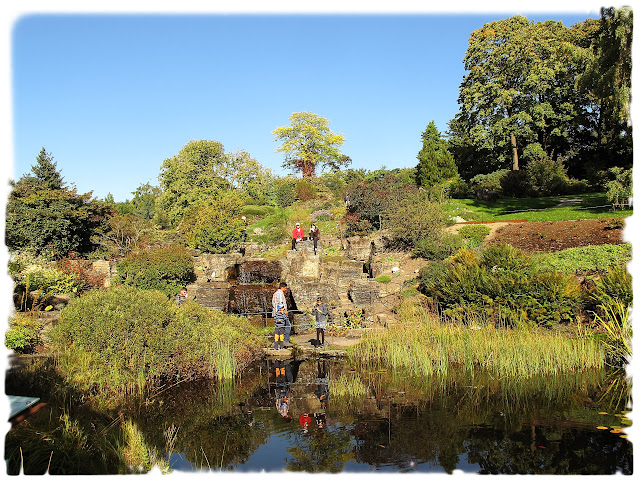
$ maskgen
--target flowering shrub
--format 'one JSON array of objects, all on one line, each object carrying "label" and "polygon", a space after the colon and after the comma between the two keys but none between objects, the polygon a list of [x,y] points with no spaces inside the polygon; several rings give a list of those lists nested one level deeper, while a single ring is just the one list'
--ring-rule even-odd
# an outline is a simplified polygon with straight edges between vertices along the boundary
[{"label": "flowering shrub", "polygon": [[320,209],[322,210],[317,210],[311,213],[310,217],[312,221],[321,220],[329,220],[333,219],[333,215],[332,215],[331,211],[330,211],[326,209]]}]

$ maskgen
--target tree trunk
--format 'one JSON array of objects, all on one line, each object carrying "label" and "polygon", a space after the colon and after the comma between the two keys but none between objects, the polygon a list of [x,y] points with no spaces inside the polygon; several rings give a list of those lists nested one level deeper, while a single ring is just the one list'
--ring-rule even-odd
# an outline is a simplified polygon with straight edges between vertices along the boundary
[{"label": "tree trunk", "polygon": [[315,164],[312,162],[308,161],[304,161],[303,165],[302,174],[303,178],[306,178],[315,177]]},{"label": "tree trunk", "polygon": [[517,146],[515,134],[512,133],[511,136],[512,152],[513,152],[512,156],[513,160],[513,170],[519,170],[519,163],[518,159]]},{"label": "tree trunk", "polygon": [[302,178],[311,178],[316,176],[316,168],[315,163],[307,160],[302,159],[297,162],[297,168],[302,174]]}]

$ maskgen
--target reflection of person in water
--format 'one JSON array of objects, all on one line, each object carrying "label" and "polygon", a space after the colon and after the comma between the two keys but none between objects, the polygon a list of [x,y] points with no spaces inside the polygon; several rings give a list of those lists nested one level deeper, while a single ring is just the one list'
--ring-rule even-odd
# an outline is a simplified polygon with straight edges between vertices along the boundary
[{"label": "reflection of person in water", "polygon": [[275,368],[276,386],[275,390],[276,398],[276,408],[282,417],[287,418],[291,418],[289,411],[289,405],[290,383],[292,382],[292,378],[290,368],[286,368],[290,365],[285,366],[284,362],[280,360],[275,360]]},{"label": "reflection of person in water", "polygon": [[316,397],[320,403],[321,411],[313,414],[319,430],[323,430],[326,426],[327,421],[326,418],[326,410],[328,405],[329,395],[329,387],[327,375],[327,365],[325,361],[317,360],[317,369],[318,371],[316,380],[317,386],[315,393]]},{"label": "reflection of person in water", "polygon": [[327,374],[327,368],[325,360],[317,360],[317,367],[318,371],[316,380],[317,386],[315,393],[316,397],[320,401],[321,408],[326,409],[328,404],[329,394],[329,388]]},{"label": "reflection of person in water", "polygon": [[294,382],[297,375],[297,367],[299,367],[299,363],[292,367],[291,362],[282,360],[275,360],[275,374],[276,382],[275,393],[276,401],[275,405],[277,410],[283,418],[291,419],[291,416],[289,412],[290,392],[291,384]]},{"label": "reflection of person in water", "polygon": [[316,420],[317,425],[318,429],[323,430],[326,426],[326,413],[324,412],[317,412],[319,413],[314,413],[314,417]]},{"label": "reflection of person in water", "polygon": [[308,430],[309,425],[311,421],[311,418],[308,413],[304,413],[299,416],[299,422],[302,427],[305,434]]}]

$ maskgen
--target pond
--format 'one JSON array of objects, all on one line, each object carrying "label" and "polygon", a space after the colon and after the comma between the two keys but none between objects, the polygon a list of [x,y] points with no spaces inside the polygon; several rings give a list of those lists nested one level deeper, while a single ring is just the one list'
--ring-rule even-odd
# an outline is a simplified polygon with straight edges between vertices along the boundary
[{"label": "pond", "polygon": [[503,381],[481,373],[452,372],[445,378],[416,378],[379,368],[361,369],[341,361],[308,359],[304,360],[271,360],[257,363],[238,380],[217,385],[199,382],[170,387],[138,408],[136,422],[148,441],[166,455],[173,470],[179,472],[223,471],[376,472],[470,473],[523,474],[633,474],[632,446],[626,437],[624,427],[630,424],[623,406],[607,387],[620,384],[621,378],[604,371],[515,381]]}]

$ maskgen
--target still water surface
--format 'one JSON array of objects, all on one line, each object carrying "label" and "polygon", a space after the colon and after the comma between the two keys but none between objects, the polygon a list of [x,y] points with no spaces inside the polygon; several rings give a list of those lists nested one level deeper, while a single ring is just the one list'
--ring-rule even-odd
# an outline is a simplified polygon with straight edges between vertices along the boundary
[{"label": "still water surface", "polygon": [[383,369],[362,370],[337,361],[268,361],[257,364],[238,381],[215,386],[202,383],[175,386],[157,396],[139,412],[138,424],[160,451],[166,451],[173,470],[182,472],[215,471],[388,472],[450,473],[456,470],[472,473],[545,474],[632,474],[632,446],[626,437],[624,427],[630,423],[615,394],[605,391],[612,381],[622,379],[603,372],[507,382],[476,372],[472,375],[452,372],[444,379],[425,378],[419,379]]}]

